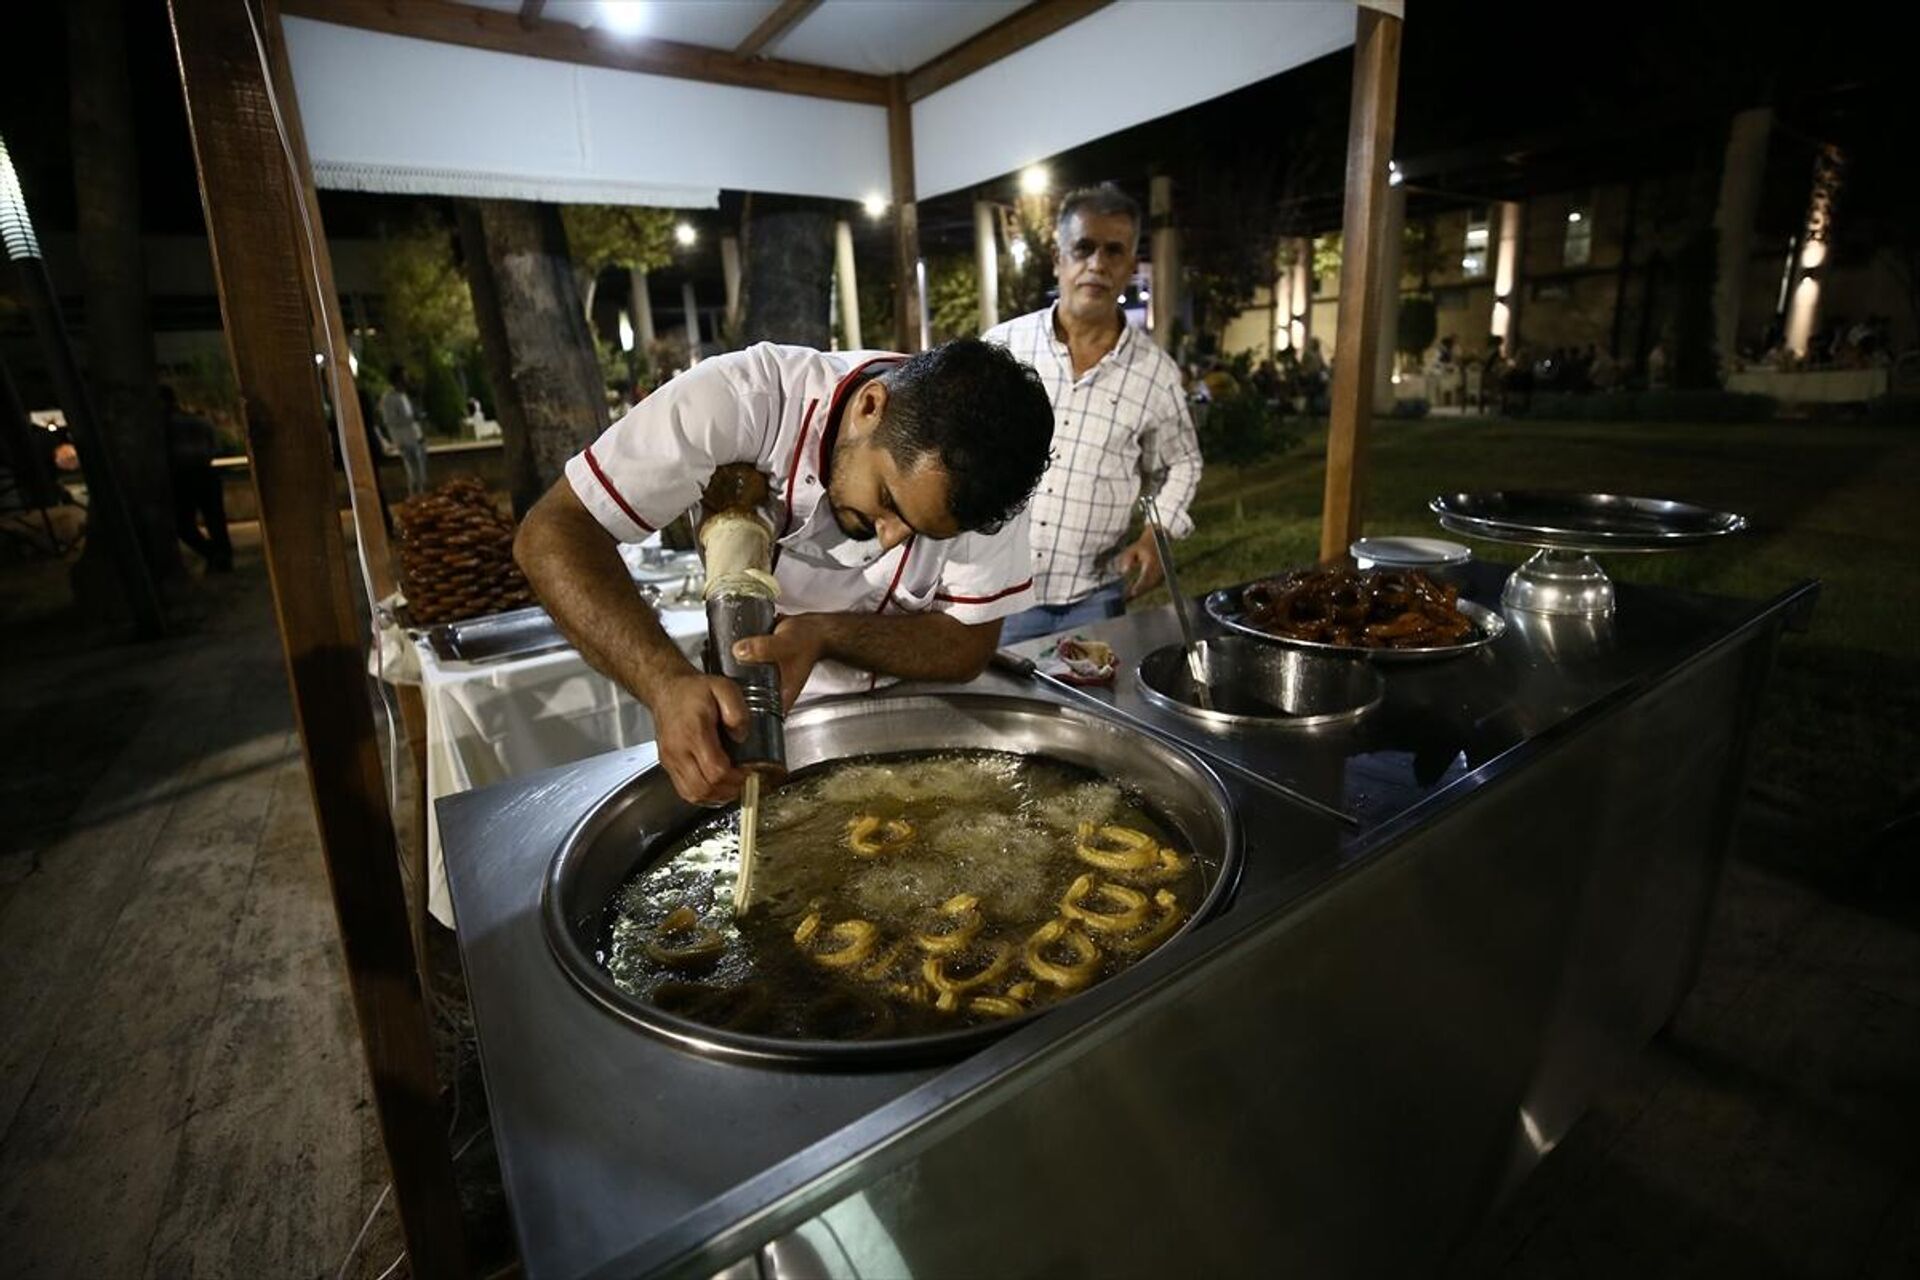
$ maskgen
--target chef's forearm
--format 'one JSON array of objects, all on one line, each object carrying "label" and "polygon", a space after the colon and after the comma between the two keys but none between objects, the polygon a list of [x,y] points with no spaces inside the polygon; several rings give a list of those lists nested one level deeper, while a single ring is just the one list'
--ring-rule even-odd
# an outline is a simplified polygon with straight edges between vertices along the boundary
[{"label": "chef's forearm", "polygon": [[929,613],[910,616],[847,614],[801,615],[813,632],[821,655],[873,673],[900,679],[963,683],[981,674],[999,641],[1000,623],[966,624],[944,614]]},{"label": "chef's forearm", "polygon": [[538,502],[523,521],[513,546],[516,560],[556,624],[591,667],[607,675],[650,707],[662,681],[694,673],[691,665],[663,629],[656,614],[636,590],[612,537],[597,523],[563,480]]}]

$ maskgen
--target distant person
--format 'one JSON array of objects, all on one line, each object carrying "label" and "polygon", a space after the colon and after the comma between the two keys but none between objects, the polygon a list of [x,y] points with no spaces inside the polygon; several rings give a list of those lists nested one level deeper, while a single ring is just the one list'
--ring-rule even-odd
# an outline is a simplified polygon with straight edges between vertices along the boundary
[{"label": "distant person", "polygon": [[425,491],[428,482],[427,457],[423,433],[410,394],[410,380],[405,368],[396,363],[389,372],[391,386],[380,402],[380,421],[385,442],[400,453],[405,471],[408,492],[411,496]]},{"label": "distant person", "polygon": [[1656,343],[1647,356],[1646,366],[1649,389],[1661,390],[1666,388],[1668,377],[1668,358],[1663,343]]},{"label": "distant person", "polygon": [[[1128,324],[1117,300],[1135,272],[1144,218],[1136,201],[1108,183],[1072,192],[1062,201],[1056,225],[1054,263],[1059,292],[1057,303],[989,329],[983,340],[1003,346],[1036,371],[1053,407],[1052,459],[1031,504],[1034,606],[1008,620],[1001,638],[1007,644],[1123,615],[1126,601],[1160,584],[1165,572],[1152,533],[1143,527],[1131,538],[1139,496],[1152,493],[1170,535],[1183,538],[1193,528],[1188,510],[1201,474],[1201,456],[1178,364],[1143,331]],[[1197,385],[1219,394],[1211,373]]]},{"label": "distant person", "polygon": [[217,442],[215,427],[208,419],[182,411],[173,387],[161,384],[160,393],[172,491],[176,534],[181,542],[203,559],[209,572],[226,573],[233,569],[233,555],[226,521],[222,483],[213,465]]}]

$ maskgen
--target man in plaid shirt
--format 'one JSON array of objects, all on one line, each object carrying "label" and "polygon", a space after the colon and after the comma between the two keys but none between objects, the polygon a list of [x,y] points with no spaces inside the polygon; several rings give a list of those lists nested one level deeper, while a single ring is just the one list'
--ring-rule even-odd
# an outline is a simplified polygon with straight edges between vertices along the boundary
[{"label": "man in plaid shirt", "polygon": [[1125,601],[1156,586],[1165,576],[1149,529],[1127,540],[1142,489],[1152,493],[1171,536],[1183,537],[1193,528],[1187,509],[1200,479],[1201,458],[1178,367],[1146,334],[1128,326],[1117,300],[1135,272],[1142,221],[1139,205],[1112,183],[1071,192],[1060,205],[1055,253],[1058,300],[1054,305],[996,326],[983,337],[1004,346],[1038,372],[1055,410],[1053,460],[1029,506],[1036,606],[1005,621],[1003,644],[1063,631],[1124,613]]}]

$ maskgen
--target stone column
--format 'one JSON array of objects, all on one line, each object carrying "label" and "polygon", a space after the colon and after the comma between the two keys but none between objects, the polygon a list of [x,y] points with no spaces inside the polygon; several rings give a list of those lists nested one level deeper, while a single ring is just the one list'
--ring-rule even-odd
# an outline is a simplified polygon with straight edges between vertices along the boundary
[{"label": "stone column", "polygon": [[1498,226],[1494,278],[1495,301],[1490,324],[1491,334],[1503,338],[1503,350],[1510,358],[1518,340],[1520,296],[1525,209],[1521,202],[1503,202],[1498,205]]},{"label": "stone column", "polygon": [[1718,234],[1718,273],[1715,290],[1715,336],[1717,353],[1723,370],[1730,367],[1737,348],[1738,328],[1754,223],[1761,197],[1773,114],[1769,106],[1744,110],[1733,117],[1726,146],[1714,226]]},{"label": "stone column", "polygon": [[843,348],[849,350],[860,350],[864,348],[859,305],[853,241],[849,221],[842,219],[835,223],[835,274]]},{"label": "stone column", "polygon": [[725,296],[725,319],[729,329],[737,325],[739,316],[741,291],[741,255],[738,235],[723,235],[720,242],[720,247]]},{"label": "stone column", "polygon": [[1406,210],[1406,193],[1403,186],[1390,186],[1386,197],[1380,261],[1378,308],[1379,341],[1376,352],[1374,393],[1375,411],[1392,413],[1397,390],[1392,380],[1398,352],[1398,320],[1401,299],[1402,247]]},{"label": "stone column", "polygon": [[995,210],[989,202],[975,201],[973,206],[976,262],[979,290],[979,314],[980,332],[984,333],[999,322],[998,291],[999,287],[998,260],[995,230]]},{"label": "stone column", "polygon": [[1292,272],[1290,334],[1295,351],[1304,352],[1311,334],[1312,296],[1312,241],[1310,237],[1299,237],[1294,240],[1295,250]]},{"label": "stone column", "polygon": [[696,296],[692,281],[685,281],[682,286],[682,302],[684,314],[686,335],[689,351],[689,366],[699,363],[701,341]]},{"label": "stone column", "polygon": [[630,312],[635,329],[637,346],[643,352],[648,352],[657,341],[649,289],[649,277],[647,271],[634,269],[629,271]]}]

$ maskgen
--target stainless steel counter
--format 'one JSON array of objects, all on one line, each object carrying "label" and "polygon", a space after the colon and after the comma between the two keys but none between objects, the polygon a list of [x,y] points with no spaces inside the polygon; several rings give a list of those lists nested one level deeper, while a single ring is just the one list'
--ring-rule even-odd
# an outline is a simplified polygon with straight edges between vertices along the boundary
[{"label": "stainless steel counter", "polygon": [[[1139,1274],[1278,1267],[1347,1275],[1437,1257],[1564,1131],[1611,1068],[1664,1022],[1684,991],[1739,792],[1747,735],[1778,627],[1811,587],[1760,606],[1624,587],[1611,635],[1544,634],[1521,620],[1488,652],[1427,667],[1391,668],[1384,705],[1353,728],[1226,738],[1148,704],[1126,682],[1092,699],[1139,724],[1283,781],[1353,820],[1338,822],[1226,773],[1248,846],[1243,880],[1227,909],[1138,966],[958,1063],[901,1072],[814,1072],[724,1064],[668,1046],[599,1011],[564,978],[541,934],[538,892],[551,854],[585,808],[653,758],[644,747],[442,801],[439,813],[501,1161],[529,1276],[773,1274]],[[1173,635],[1170,610],[1094,628],[1132,660]],[[1058,695],[991,674],[981,690]],[[1498,574],[1481,571],[1472,594],[1498,597]]]}]

